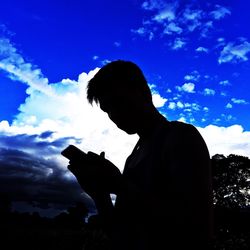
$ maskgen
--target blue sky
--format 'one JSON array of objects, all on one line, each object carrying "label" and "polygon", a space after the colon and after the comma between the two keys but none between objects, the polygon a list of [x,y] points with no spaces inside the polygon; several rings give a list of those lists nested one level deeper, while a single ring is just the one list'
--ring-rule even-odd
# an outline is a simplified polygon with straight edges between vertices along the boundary
[{"label": "blue sky", "polygon": [[[67,182],[69,186],[75,181],[66,168],[67,163],[60,155],[60,150],[72,142],[85,150],[101,151],[105,149],[107,157],[113,161],[122,169],[124,161],[137,140],[137,136],[129,136],[118,130],[97,107],[90,106],[86,101],[85,90],[87,82],[101,66],[110,61],[118,59],[130,60],[138,64],[144,72],[152,91],[155,105],[169,120],[178,120],[191,123],[197,127],[204,137],[208,145],[210,154],[221,153],[227,155],[232,153],[250,156],[250,96],[249,92],[250,66],[250,29],[249,2],[241,0],[235,1],[198,1],[186,0],[165,1],[155,0],[99,1],[95,0],[47,1],[10,0],[1,2],[0,15],[0,131],[1,166],[11,164],[10,170],[15,164],[16,177],[8,180],[13,182],[25,173],[37,168],[41,162],[44,172],[33,172],[38,179],[49,178],[47,183],[54,183],[54,176],[59,183]],[[20,171],[29,155],[37,163],[34,167],[29,159],[26,170]],[[20,202],[23,198],[15,195],[15,200]],[[37,198],[30,197],[38,203],[43,202]]]},{"label": "blue sky", "polygon": [[[249,98],[248,91],[249,63],[248,58],[250,50],[248,25],[250,17],[247,12],[248,6],[248,1],[114,1],[7,1],[1,5],[1,33],[32,67],[40,69],[43,75],[52,83],[57,82],[64,78],[77,79],[79,74],[101,66],[106,61],[121,58],[135,61],[144,71],[150,84],[155,84],[158,92],[168,101],[162,110],[168,114],[169,119],[179,119],[183,117],[187,121],[203,127],[209,124],[215,124],[221,126],[227,126],[237,123],[249,130]],[[14,115],[18,113],[18,108],[25,98],[25,86],[11,80],[8,72],[1,71],[0,79],[1,93],[5,93],[0,102],[5,108],[1,110],[0,118],[11,122]]]}]

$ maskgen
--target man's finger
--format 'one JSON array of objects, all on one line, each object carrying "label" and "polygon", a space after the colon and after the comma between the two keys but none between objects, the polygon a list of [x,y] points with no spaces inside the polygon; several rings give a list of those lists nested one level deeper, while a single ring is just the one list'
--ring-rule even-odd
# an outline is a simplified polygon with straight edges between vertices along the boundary
[{"label": "man's finger", "polygon": [[72,165],[68,165],[67,167],[69,171],[70,169],[71,173],[73,169]]},{"label": "man's finger", "polygon": [[77,174],[75,173],[79,172],[77,166],[73,164],[69,164],[67,167],[69,171],[70,171],[74,174]]},{"label": "man's finger", "polygon": [[104,158],[105,158],[105,152],[103,150],[100,154],[101,157]]}]

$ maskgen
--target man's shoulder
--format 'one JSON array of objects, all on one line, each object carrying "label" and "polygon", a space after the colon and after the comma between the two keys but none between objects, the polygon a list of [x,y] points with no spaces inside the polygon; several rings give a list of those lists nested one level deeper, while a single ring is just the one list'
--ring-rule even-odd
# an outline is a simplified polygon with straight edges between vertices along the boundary
[{"label": "man's shoulder", "polygon": [[176,133],[180,134],[193,133],[198,132],[198,131],[194,125],[187,123],[186,123],[179,121],[169,121],[165,120],[167,121],[163,123],[161,134],[162,133],[171,134]]},{"label": "man's shoulder", "polygon": [[178,145],[184,145],[197,141],[195,142],[204,140],[199,131],[194,125],[187,123],[186,123],[179,121],[167,121],[162,124],[161,129],[159,129],[158,134],[156,140],[157,141],[163,145],[173,145],[171,146]]}]

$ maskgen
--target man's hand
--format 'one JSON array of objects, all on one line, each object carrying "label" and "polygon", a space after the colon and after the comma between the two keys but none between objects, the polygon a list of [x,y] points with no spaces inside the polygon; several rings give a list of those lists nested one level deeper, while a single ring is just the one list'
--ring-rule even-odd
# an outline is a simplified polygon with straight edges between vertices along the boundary
[{"label": "man's hand", "polygon": [[86,157],[82,157],[82,159],[70,160],[69,164],[68,169],[74,174],[82,188],[91,196],[95,196],[104,193],[116,193],[119,188],[121,177],[121,173],[117,167],[112,163],[104,157],[104,151],[99,155],[92,152],[87,152]]}]

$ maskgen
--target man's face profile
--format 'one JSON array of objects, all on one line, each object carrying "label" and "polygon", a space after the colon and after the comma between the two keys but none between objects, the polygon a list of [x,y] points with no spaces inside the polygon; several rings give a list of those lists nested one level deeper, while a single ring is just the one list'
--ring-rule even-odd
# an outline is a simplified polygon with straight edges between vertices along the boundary
[{"label": "man's face profile", "polygon": [[138,132],[138,128],[140,121],[140,114],[142,111],[142,103],[141,96],[136,89],[132,90],[125,88],[120,88],[119,90],[115,89],[102,94],[102,95],[99,99],[100,108],[107,113],[109,117],[117,126],[117,127],[121,129],[129,134],[134,134]]}]

